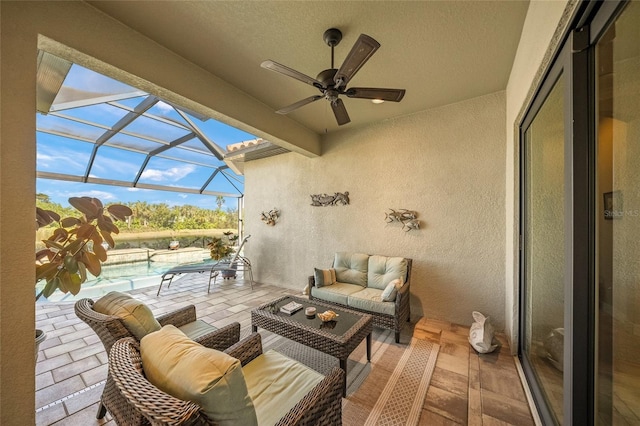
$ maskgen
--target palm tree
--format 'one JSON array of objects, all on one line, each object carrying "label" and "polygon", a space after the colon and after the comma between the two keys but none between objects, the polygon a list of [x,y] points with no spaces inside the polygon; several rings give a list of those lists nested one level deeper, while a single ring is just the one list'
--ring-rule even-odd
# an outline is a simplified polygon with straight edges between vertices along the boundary
[{"label": "palm tree", "polygon": [[216,201],[217,209],[220,210],[221,210],[223,205],[224,205],[225,201],[224,197],[220,195],[219,195],[217,196],[216,197]]}]

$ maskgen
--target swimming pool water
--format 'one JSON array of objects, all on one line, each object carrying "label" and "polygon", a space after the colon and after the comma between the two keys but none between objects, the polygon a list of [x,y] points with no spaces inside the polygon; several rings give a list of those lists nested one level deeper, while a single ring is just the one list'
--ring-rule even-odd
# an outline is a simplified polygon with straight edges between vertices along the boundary
[{"label": "swimming pool water", "polygon": [[[70,293],[63,293],[57,289],[49,298],[41,297],[37,303],[68,301],[75,301],[84,298],[88,298],[97,299],[111,291],[126,291],[153,286],[160,286],[161,275],[171,268],[178,265],[175,263],[146,261],[132,263],[112,265],[103,265],[101,275],[98,277],[89,278],[83,285],[79,293],[75,296]],[[36,286],[36,296],[44,285],[43,281]],[[205,260],[207,261],[193,264],[206,264],[214,262],[213,260]]]}]

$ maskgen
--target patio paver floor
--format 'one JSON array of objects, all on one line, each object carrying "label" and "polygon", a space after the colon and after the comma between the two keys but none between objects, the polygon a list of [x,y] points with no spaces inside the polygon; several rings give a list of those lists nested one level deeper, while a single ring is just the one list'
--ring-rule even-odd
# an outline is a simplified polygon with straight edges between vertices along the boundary
[{"label": "patio paver floor", "polygon": [[[534,424],[517,373],[506,339],[499,335],[501,347],[492,354],[478,355],[467,342],[468,327],[420,317],[413,327],[406,327],[402,342],[406,342],[411,332],[415,337],[440,343],[441,348],[420,420],[420,425],[481,424],[522,425]],[[107,357],[101,342],[92,330],[74,314],[73,301],[52,303],[41,303],[36,306],[36,326],[47,332],[47,339],[41,344],[36,370],[36,425],[110,425],[115,425],[109,414],[101,421],[95,418],[107,373]],[[219,280],[209,294],[206,293],[208,278],[200,274],[186,274],[173,282],[170,288],[163,287],[161,294],[156,296],[157,286],[131,290],[130,294],[149,305],[156,316],[189,304],[195,304],[198,318],[218,327],[237,321],[241,324],[241,339],[251,332],[250,309],[282,295],[300,293],[292,289],[256,283],[253,289],[241,279]],[[262,331],[265,342],[270,333]]]}]

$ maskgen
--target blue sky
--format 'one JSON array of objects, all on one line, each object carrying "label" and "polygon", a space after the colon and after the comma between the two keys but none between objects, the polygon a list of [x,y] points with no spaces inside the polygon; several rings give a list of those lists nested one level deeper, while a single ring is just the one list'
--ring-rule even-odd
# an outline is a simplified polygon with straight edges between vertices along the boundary
[{"label": "blue sky", "polygon": [[[59,110],[48,114],[37,114],[37,171],[84,177],[91,158],[95,140],[146,99],[146,94],[117,100],[114,104],[84,102],[101,97],[136,92],[134,88],[79,66],[73,64],[53,105]],[[134,180],[146,158],[146,154],[190,133],[189,128],[181,127],[188,123],[170,104],[160,101],[147,111],[152,117],[139,117],[124,128],[125,132],[116,134],[99,148],[90,172],[89,177],[129,182]],[[199,139],[195,138],[150,159],[139,179],[140,183],[192,189],[200,189],[211,177],[214,171],[225,164],[212,155]],[[39,178],[36,183],[38,193],[45,193],[56,203],[67,205],[69,196],[93,196],[105,202],[119,202],[146,201],[150,203],[165,203],[172,206],[189,204],[204,208],[216,208],[215,196],[176,192],[82,183]],[[223,149],[229,144],[256,139],[255,136],[212,119],[201,120],[185,111],[186,116],[208,139]],[[206,187],[206,191],[216,191],[235,194],[244,190],[242,176],[230,182],[219,172]],[[224,208],[237,208],[236,198],[226,197]],[[67,108],[73,102],[83,103],[81,107]],[[226,169],[227,173],[233,174],[232,170]]]}]

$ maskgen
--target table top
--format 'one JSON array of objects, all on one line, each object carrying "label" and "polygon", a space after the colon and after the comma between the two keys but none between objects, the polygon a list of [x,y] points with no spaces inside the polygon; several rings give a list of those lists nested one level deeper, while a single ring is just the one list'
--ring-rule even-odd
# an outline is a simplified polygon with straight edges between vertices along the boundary
[{"label": "table top", "polygon": [[[372,321],[372,317],[370,315],[349,310],[326,303],[290,296],[285,296],[262,305],[258,307],[255,311],[262,315],[269,316],[273,321],[277,321],[285,323],[294,323],[310,331],[315,330],[322,334],[332,335],[336,337],[344,336],[349,331],[353,332],[354,325],[358,329],[362,328]],[[292,301],[302,304],[303,308],[295,313],[291,314],[284,313],[279,311],[280,307]],[[333,310],[338,316],[335,321],[324,322],[318,317],[317,313],[321,313],[327,310]],[[316,307],[316,314],[312,317],[307,317],[304,310],[308,307]]]}]

